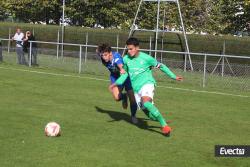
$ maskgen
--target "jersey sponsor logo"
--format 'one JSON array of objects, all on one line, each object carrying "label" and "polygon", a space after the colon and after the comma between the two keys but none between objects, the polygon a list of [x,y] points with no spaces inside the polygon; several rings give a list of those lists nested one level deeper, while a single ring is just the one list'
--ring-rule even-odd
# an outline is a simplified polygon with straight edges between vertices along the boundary
[{"label": "jersey sponsor logo", "polygon": [[132,77],[139,74],[144,72],[145,70],[142,68],[131,68],[131,71],[133,72],[129,72],[130,76]]}]

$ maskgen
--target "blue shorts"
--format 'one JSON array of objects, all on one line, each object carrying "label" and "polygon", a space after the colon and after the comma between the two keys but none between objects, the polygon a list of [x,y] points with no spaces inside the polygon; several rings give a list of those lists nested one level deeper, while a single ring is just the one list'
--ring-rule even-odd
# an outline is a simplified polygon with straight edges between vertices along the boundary
[{"label": "blue shorts", "polygon": [[[122,90],[125,86],[125,90],[127,91],[132,90],[132,87],[131,82],[129,76],[122,85],[118,85],[118,87]],[[111,75],[110,76],[110,80],[112,84],[116,82],[115,81],[120,77],[118,77]]]}]

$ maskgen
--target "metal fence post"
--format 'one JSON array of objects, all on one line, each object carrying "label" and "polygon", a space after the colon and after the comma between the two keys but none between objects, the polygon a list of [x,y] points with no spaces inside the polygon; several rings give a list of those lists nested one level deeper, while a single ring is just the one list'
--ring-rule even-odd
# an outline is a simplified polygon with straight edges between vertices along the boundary
[{"label": "metal fence post", "polygon": [[29,55],[29,67],[31,67],[31,61],[32,57],[31,59],[32,55],[31,56],[32,52],[32,42],[30,42]]},{"label": "metal fence post", "polygon": [[203,89],[206,85],[206,67],[207,63],[206,65],[207,61],[207,56],[205,53],[204,62],[204,67],[203,71],[204,69],[203,74],[203,85],[202,83],[203,87]]},{"label": "metal fence post", "polygon": [[11,28],[9,28],[9,34],[8,47],[8,54],[10,52],[10,48],[11,36]]},{"label": "metal fence post", "polygon": [[225,57],[224,57],[226,49],[225,51],[225,48],[226,44],[225,43],[225,39],[223,43],[223,48],[222,61],[222,69],[221,73],[222,77],[224,76],[224,72],[225,62]]},{"label": "metal fence post", "polygon": [[187,64],[187,54],[185,52],[184,61],[184,72],[186,72]]},{"label": "metal fence post", "polygon": [[224,75],[224,71],[225,63],[224,59],[225,61],[224,55],[222,55],[222,68],[221,75],[223,78]]},{"label": "metal fence post", "polygon": [[117,34],[117,53],[119,50],[118,51],[119,46],[119,34]]},{"label": "metal fence post", "polygon": [[82,46],[80,45],[79,59],[79,75],[81,72],[81,70],[82,66],[81,68],[82,64]]},{"label": "metal fence post", "polygon": [[59,42],[60,38],[59,28],[58,30],[57,39],[57,56],[56,56],[58,60],[59,54],[59,44],[58,44],[60,41]]},{"label": "metal fence post", "polygon": [[150,40],[149,47],[150,51],[149,53],[151,56],[152,44],[152,37],[150,35]]},{"label": "metal fence post", "polygon": [[61,56],[63,59],[64,55],[64,33],[65,29],[64,22],[63,20],[62,29],[61,42]]},{"label": "metal fence post", "polygon": [[86,44],[85,50],[85,54],[84,63],[86,63],[87,59],[87,55],[88,49],[87,44],[88,46],[88,33],[86,33],[86,41],[85,46]]},{"label": "metal fence post", "polygon": [[[162,40],[161,43],[162,41],[162,45],[161,48],[162,46],[161,50],[165,49],[164,48],[164,40],[162,36]],[[162,62],[163,56],[163,52],[161,52],[161,64]]]}]

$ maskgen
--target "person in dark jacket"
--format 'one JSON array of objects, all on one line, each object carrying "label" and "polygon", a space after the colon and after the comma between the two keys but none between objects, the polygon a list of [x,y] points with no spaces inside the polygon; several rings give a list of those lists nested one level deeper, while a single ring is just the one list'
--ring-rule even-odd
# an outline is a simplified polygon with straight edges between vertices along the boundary
[{"label": "person in dark jacket", "polygon": [[[31,42],[29,41],[34,41],[36,40],[33,34],[29,31],[28,30],[25,34],[23,47],[23,51],[27,53],[28,53],[28,59],[30,60],[31,57],[31,65],[38,65],[37,62],[37,44],[34,42],[32,42],[31,50],[30,52],[30,48]],[[30,54],[31,52],[31,56]]]}]

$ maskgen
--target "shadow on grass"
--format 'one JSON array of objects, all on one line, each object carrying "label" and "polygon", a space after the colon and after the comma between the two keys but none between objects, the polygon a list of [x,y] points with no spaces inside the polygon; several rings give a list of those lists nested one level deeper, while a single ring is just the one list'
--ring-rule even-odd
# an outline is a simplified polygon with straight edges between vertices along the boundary
[{"label": "shadow on grass", "polygon": [[158,133],[162,135],[164,135],[159,131],[155,130],[155,128],[160,129],[160,126],[149,126],[147,123],[147,121],[150,121],[150,119],[138,118],[138,122],[137,124],[133,124],[131,121],[131,116],[129,114],[125,113],[123,113],[116,111],[105,110],[99,107],[95,106],[97,112],[101,113],[108,114],[112,120],[107,122],[122,121],[126,121],[126,122],[134,125],[141,129],[146,130],[153,132]]}]

